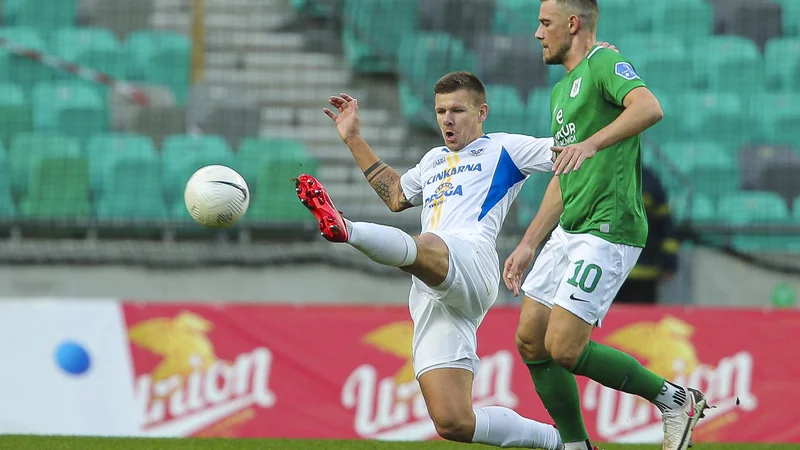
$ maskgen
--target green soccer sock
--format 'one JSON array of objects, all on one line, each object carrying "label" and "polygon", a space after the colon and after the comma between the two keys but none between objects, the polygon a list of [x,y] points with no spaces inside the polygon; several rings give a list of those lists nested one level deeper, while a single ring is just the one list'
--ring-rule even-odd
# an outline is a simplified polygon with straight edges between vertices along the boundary
[{"label": "green soccer sock", "polygon": [[646,369],[633,357],[623,352],[590,340],[579,357],[577,363],[571,372],[576,375],[585,376],[607,387],[624,392],[640,396],[654,403],[665,383],[665,379]]},{"label": "green soccer sock", "polygon": [[588,441],[588,435],[582,417],[579,392],[575,376],[555,362],[552,358],[539,361],[524,361],[529,370],[537,392],[543,404],[554,421],[564,443]]}]

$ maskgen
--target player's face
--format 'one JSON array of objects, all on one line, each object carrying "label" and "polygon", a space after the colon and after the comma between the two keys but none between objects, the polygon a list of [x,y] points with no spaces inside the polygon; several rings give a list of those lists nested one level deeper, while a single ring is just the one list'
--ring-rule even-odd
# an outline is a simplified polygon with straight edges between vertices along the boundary
[{"label": "player's face", "polygon": [[570,32],[570,26],[568,14],[560,10],[556,1],[545,1],[540,4],[539,26],[535,34],[536,38],[541,41],[543,48],[543,58],[545,63],[549,65],[558,65],[563,64],[569,51],[570,51],[572,42]]},{"label": "player's face", "polygon": [[436,94],[435,99],[435,109],[438,123],[447,147],[452,151],[458,151],[482,135],[482,124],[485,120],[488,113],[488,106],[484,103],[480,103],[473,93],[465,89],[462,89],[452,93]]}]

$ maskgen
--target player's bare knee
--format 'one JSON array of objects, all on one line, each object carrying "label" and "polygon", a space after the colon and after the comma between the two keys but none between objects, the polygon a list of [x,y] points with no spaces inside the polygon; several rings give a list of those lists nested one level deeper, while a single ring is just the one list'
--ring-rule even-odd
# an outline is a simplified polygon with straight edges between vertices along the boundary
[{"label": "player's bare knee", "polygon": [[474,414],[470,410],[468,414],[444,414],[437,417],[432,417],[438,435],[444,439],[451,441],[468,443],[471,442],[474,436],[474,429],[475,423]]},{"label": "player's bare knee", "polygon": [[417,277],[430,286],[435,286],[441,284],[447,277],[449,266],[449,252],[447,246],[441,238],[431,233],[425,233],[413,238],[417,246],[417,257],[415,262],[409,266],[401,267],[402,270]]},{"label": "player's bare knee", "polygon": [[546,340],[546,346],[549,353],[555,362],[566,369],[570,370],[575,367],[582,351],[582,348],[578,348],[562,341],[548,342]]},{"label": "player's bare knee", "polygon": [[521,358],[525,361],[533,361],[544,360],[550,356],[545,348],[543,341],[534,339],[532,334],[524,330],[518,329],[515,338],[516,347]]}]

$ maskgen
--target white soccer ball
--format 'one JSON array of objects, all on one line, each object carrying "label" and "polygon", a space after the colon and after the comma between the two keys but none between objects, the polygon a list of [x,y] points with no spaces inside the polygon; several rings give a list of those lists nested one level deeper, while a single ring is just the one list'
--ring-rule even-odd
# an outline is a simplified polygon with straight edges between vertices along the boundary
[{"label": "white soccer ball", "polygon": [[242,176],[234,170],[228,167],[220,165],[209,165],[198,170],[191,176],[186,185],[184,195],[185,205],[192,218],[200,224],[208,228],[219,229],[228,227],[238,222],[244,215],[248,209],[250,202],[250,194],[248,186]]}]

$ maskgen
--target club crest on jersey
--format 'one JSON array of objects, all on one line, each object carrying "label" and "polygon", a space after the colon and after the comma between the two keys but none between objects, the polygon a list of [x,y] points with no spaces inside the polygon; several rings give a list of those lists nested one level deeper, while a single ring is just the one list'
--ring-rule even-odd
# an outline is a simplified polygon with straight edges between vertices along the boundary
[{"label": "club crest on jersey", "polygon": [[431,208],[443,204],[447,197],[456,196],[463,196],[462,185],[455,185],[450,182],[442,182],[437,188],[434,194],[431,195],[424,200],[424,205]]},{"label": "club crest on jersey", "polygon": [[433,164],[433,166],[434,168],[444,163],[446,163],[446,157],[443,157],[436,159]]},{"label": "club crest on jersey", "polygon": [[615,66],[615,74],[625,79],[630,81],[639,78],[638,74],[637,74],[630,63],[624,62],[618,62]]},{"label": "club crest on jersey", "polygon": [[570,97],[572,98],[576,98],[580,92],[582,81],[582,77],[579,77],[579,78],[575,80],[572,86],[572,88],[570,92]]},{"label": "club crest on jersey", "polygon": [[485,148],[481,148],[479,149],[473,149],[469,150],[469,153],[474,156],[478,156],[482,154],[484,152]]}]

